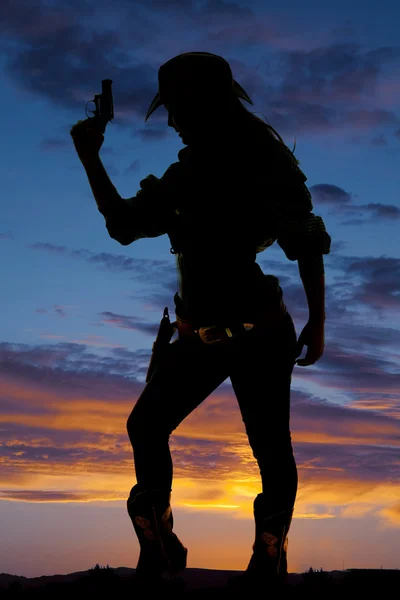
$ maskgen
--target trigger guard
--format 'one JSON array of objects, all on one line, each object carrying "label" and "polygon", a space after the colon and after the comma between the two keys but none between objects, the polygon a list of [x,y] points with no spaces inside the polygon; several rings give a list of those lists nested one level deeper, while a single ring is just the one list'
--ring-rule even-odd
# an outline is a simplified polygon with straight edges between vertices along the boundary
[{"label": "trigger guard", "polygon": [[[88,114],[88,108],[87,108],[89,103],[91,103],[95,104],[94,100],[90,100],[92,101],[88,101],[85,108],[85,113],[88,118],[93,118],[95,117],[90,117]],[[93,115],[95,114],[95,110],[89,110],[89,113],[90,111]]]}]

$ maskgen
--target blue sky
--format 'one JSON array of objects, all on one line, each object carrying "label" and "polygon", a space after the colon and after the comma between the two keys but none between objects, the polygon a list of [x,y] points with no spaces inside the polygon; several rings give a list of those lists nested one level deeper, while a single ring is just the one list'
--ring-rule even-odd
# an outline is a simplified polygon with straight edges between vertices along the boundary
[{"label": "blue sky", "polygon": [[[325,353],[315,366],[295,368],[292,381],[292,429],[301,482],[291,536],[290,569],[351,567],[399,567],[400,492],[398,487],[400,326],[399,159],[400,153],[398,9],[393,2],[278,3],[178,2],[52,2],[9,0],[4,3],[0,47],[3,122],[2,207],[0,216],[1,276],[0,375],[0,519],[6,526],[8,544],[0,554],[0,571],[29,576],[81,570],[101,561],[116,566],[136,566],[137,546],[125,509],[125,498],[135,479],[125,421],[143,387],[151,346],[165,305],[172,311],[176,282],[175,262],[167,236],[140,241],[125,248],[109,237],[68,133],[73,123],[85,117],[85,106],[101,89],[101,79],[113,79],[115,120],[107,128],[101,158],[121,196],[132,197],[147,174],[162,175],[183,145],[168,123],[165,109],[159,108],[145,125],[144,117],[157,88],[158,66],[180,52],[202,50],[220,54],[230,62],[234,76],[255,102],[250,110],[265,116],[292,150],[296,137],[296,155],[308,179],[315,214],[321,216],[332,239],[331,254],[324,257],[326,277]],[[182,536],[190,544],[189,567],[246,568],[253,536],[251,504],[259,486],[229,380],[183,423],[170,442],[176,463],[173,501]],[[297,267],[275,243],[257,258],[264,271],[278,276],[298,335],[307,321],[307,302]],[[95,524],[103,523],[116,543],[102,550]],[[214,556],[203,531],[210,519],[216,532]],[[19,547],[22,534],[35,559],[27,565]],[[60,523],[83,524],[74,540]],[[365,552],[365,530],[374,538],[374,553]],[[58,528],[61,550],[44,534]],[[236,553],[229,551],[232,530],[239,535]],[[311,536],[312,548],[303,550],[304,535]]]}]

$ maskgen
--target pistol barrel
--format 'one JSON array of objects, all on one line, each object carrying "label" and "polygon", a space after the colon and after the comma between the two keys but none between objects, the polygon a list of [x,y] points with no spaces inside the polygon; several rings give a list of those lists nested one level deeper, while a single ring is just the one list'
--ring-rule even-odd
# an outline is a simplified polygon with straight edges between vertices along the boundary
[{"label": "pistol barrel", "polygon": [[101,115],[105,117],[107,121],[113,120],[114,116],[113,104],[112,87],[112,79],[103,79],[102,82],[102,90],[100,108]]}]

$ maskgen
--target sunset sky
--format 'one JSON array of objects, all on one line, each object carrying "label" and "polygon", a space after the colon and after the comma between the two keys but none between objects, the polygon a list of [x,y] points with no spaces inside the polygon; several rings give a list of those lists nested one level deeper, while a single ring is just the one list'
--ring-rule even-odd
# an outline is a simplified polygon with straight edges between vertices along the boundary
[{"label": "sunset sky", "polygon": [[[201,50],[220,54],[230,62],[234,76],[255,102],[245,106],[270,122],[294,151],[307,178],[315,213],[323,218],[332,240],[331,253],[325,257],[326,297],[325,350],[315,365],[293,368],[291,430],[299,473],[299,490],[289,541],[289,572],[301,572],[309,568],[400,568],[400,168],[400,48],[398,34],[400,11],[394,1],[272,2],[121,0],[100,3],[89,0],[2,0],[0,45],[2,128],[0,240],[0,312],[0,571],[29,577],[84,570],[96,564],[136,567],[139,546],[126,510],[126,498],[136,480],[125,422],[143,387],[152,344],[165,306],[173,313],[173,296],[177,288],[175,264],[167,235],[123,246],[109,237],[69,135],[70,126],[85,116],[85,104],[101,91],[101,79],[113,79],[115,121],[108,125],[101,156],[108,173],[123,198],[135,196],[141,179],[151,173],[159,177],[176,158],[183,142],[167,124],[167,113],[162,106],[144,123],[146,111],[157,90],[158,66],[181,52]],[[172,499],[176,532],[189,549],[188,567],[245,570],[254,538],[252,502],[261,489],[258,467],[250,449],[229,379],[171,435],[174,475]],[[257,257],[262,269],[278,277],[298,335],[308,320],[307,301],[295,261],[291,263],[276,243]]]}]

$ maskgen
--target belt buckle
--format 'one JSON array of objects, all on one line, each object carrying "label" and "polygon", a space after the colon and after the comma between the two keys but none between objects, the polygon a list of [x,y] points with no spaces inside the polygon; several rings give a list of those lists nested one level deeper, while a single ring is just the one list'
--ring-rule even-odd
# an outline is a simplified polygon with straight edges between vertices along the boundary
[{"label": "belt buckle", "polygon": [[[204,343],[210,344],[223,341],[227,338],[233,338],[233,333],[229,327],[207,326],[209,327],[201,327],[197,332]],[[216,339],[210,340],[207,336],[206,332],[213,329],[218,329],[223,332],[223,336]]]},{"label": "belt buckle", "polygon": [[211,339],[207,336],[207,331],[218,329],[218,327],[216,326],[207,326],[205,327],[200,327],[197,331],[198,334],[202,341],[207,344],[210,344],[222,341],[223,338]]}]

